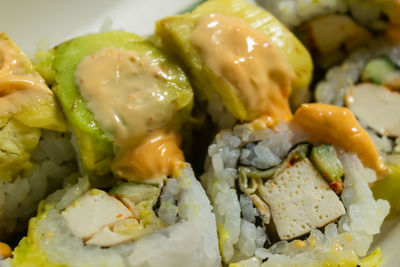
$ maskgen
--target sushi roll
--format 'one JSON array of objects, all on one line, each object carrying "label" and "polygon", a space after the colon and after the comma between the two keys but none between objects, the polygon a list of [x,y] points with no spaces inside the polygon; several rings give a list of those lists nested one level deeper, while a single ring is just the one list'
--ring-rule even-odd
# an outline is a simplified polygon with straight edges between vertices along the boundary
[{"label": "sushi roll", "polygon": [[290,0],[279,1],[267,0],[256,0],[256,2],[271,12],[286,25],[291,28],[298,26],[305,22],[317,17],[333,14],[349,14],[356,21],[362,25],[378,30],[382,30],[386,26],[387,21],[383,14],[388,16],[395,1],[391,0],[387,1],[381,0],[369,0],[365,1],[361,0],[319,0],[321,1],[303,0],[298,1]]},{"label": "sushi roll", "polygon": [[36,218],[31,219],[28,234],[19,244],[6,264],[13,266],[31,265],[37,266],[219,266],[221,261],[218,246],[215,218],[209,201],[204,190],[196,179],[189,163],[185,162],[180,147],[180,132],[189,116],[193,99],[190,85],[183,71],[168,57],[146,40],[134,34],[123,32],[107,32],[79,37],[61,44],[42,57],[41,70],[46,73],[59,100],[75,135],[83,177],[77,183],[55,193],[42,202]]},{"label": "sushi roll", "polygon": [[297,106],[308,99],[308,86],[311,80],[313,67],[310,55],[305,48],[288,29],[269,13],[243,0],[210,0],[200,5],[190,13],[164,18],[156,23],[156,34],[161,40],[162,47],[181,60],[192,82],[199,99],[206,103],[206,108],[220,128],[230,127],[238,121],[250,121],[269,112],[270,106],[279,105],[284,108],[278,111],[281,120],[287,119],[290,115],[290,109],[286,99],[290,96],[290,102],[293,107]]},{"label": "sushi roll", "polygon": [[186,165],[177,176],[171,177],[167,180],[157,179],[150,183],[120,182],[108,191],[92,188],[87,178],[81,178],[78,183],[56,192],[40,205],[37,217],[31,219],[27,237],[23,238],[13,253],[13,258],[3,263],[7,266],[149,266],[219,266],[221,261],[218,248],[215,218],[211,211],[210,203],[201,185],[193,175],[190,165]]},{"label": "sushi roll", "polygon": [[347,107],[352,110],[359,121],[366,129],[377,147],[384,162],[391,170],[386,179],[379,181],[374,188],[378,196],[390,199],[392,206],[392,211],[400,211],[400,203],[396,193],[400,186],[400,134],[399,130],[400,124],[399,109],[400,97],[398,84],[400,71],[400,45],[383,37],[370,43],[365,47],[354,53],[339,66],[334,67],[327,72],[325,79],[317,85],[315,93],[316,101]]},{"label": "sushi roll", "polygon": [[396,24],[396,10],[399,11],[398,3],[394,1],[368,0],[369,1],[357,0],[328,0],[316,1],[306,0],[294,1],[290,0],[286,1],[281,1],[259,0],[258,3],[263,6],[275,15],[284,23],[294,31],[310,50],[314,57],[317,65],[325,69],[344,60],[354,50],[372,39],[374,34],[389,32],[395,36],[398,29],[392,26]]},{"label": "sushi roll", "polygon": [[304,104],[296,112],[290,121],[281,122],[269,127],[256,122],[238,125],[231,129],[221,131],[209,147],[204,173],[201,179],[213,206],[216,217],[219,241],[223,262],[232,266],[357,266],[368,263],[376,267],[380,260],[380,250],[375,251],[366,257],[374,235],[379,233],[381,224],[389,212],[390,204],[385,200],[375,200],[369,185],[387,171],[368,133],[360,126],[352,112],[346,108],[323,104]]},{"label": "sushi roll", "polygon": [[150,43],[137,35],[125,32],[112,31],[79,37],[63,43],[41,56],[41,60],[38,64],[39,71],[44,74],[59,100],[65,115],[73,133],[82,175],[88,175],[92,185],[99,187],[106,187],[112,185],[116,178],[135,181],[145,180],[155,177],[172,174],[183,166],[183,155],[179,148],[180,140],[179,133],[183,124],[189,117],[193,101],[192,90],[183,71],[159,50]]},{"label": "sushi roll", "polygon": [[29,217],[34,216],[39,201],[45,198],[50,193],[62,187],[66,177],[77,169],[74,162],[75,158],[66,123],[58,103],[53,93],[47,86],[43,79],[35,70],[32,64],[12,40],[4,33],[0,33],[0,240],[5,241],[13,235],[26,229]]}]

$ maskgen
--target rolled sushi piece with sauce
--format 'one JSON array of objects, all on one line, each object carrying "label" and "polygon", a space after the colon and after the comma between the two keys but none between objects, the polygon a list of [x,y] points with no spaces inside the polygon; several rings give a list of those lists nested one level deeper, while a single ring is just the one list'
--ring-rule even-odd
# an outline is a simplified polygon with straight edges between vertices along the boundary
[{"label": "rolled sushi piece with sauce", "polygon": [[206,170],[201,179],[213,206],[216,217],[219,241],[223,262],[231,267],[248,266],[378,266],[381,257],[379,249],[370,254],[369,250],[374,235],[379,233],[381,224],[389,212],[390,206],[386,200],[375,200],[369,185],[387,171],[370,136],[360,125],[351,111],[346,108],[323,104],[303,104],[296,112],[291,120],[268,126],[257,121],[236,126],[231,129],[221,131],[209,147],[205,166]]},{"label": "rolled sushi piece with sauce", "polygon": [[193,101],[192,90],[184,72],[169,58],[143,38],[131,33],[113,31],[79,37],[63,43],[41,56],[37,67],[51,85],[60,102],[68,122],[73,131],[82,174],[88,176],[94,186],[107,186],[112,184],[115,177],[131,181],[143,181],[155,177],[171,175],[178,172],[185,165],[182,152],[179,148],[180,142],[179,132],[183,124],[189,117]]},{"label": "rolled sushi piece with sauce", "polygon": [[[60,45],[42,59],[53,56],[52,69],[47,69],[48,77],[53,78],[53,88],[60,100],[67,118],[75,132],[83,171],[90,178],[81,178],[77,184],[58,191],[42,202],[37,216],[31,220],[27,237],[22,240],[6,264],[13,266],[208,266],[218,267],[221,261],[218,246],[215,218],[209,201],[200,183],[195,177],[189,163],[185,163],[182,152],[179,147],[180,140],[179,131],[190,111],[192,100],[192,92],[189,82],[181,69],[153,45],[134,34],[123,32],[107,32],[77,38]],[[119,180],[109,188],[98,189],[99,179],[108,178]],[[46,63],[42,69],[46,73]]]},{"label": "rolled sushi piece with sauce", "polygon": [[[35,70],[31,62],[11,39],[4,33],[0,33],[0,241],[5,241],[16,233],[26,230],[29,218],[34,215],[39,201],[45,198],[50,193],[61,187],[68,176],[77,169],[73,148],[70,142],[70,136],[67,132],[68,128],[60,107],[53,93],[48,87],[43,79]],[[5,255],[0,252],[0,257]]]},{"label": "rolled sushi piece with sauce", "polygon": [[[156,34],[161,40],[162,47],[180,60],[185,67],[199,98],[205,102],[208,111],[220,128],[230,127],[237,121],[251,121],[274,110],[281,120],[290,118],[290,108],[286,99],[290,96],[292,106],[295,107],[308,99],[308,86],[311,80],[313,67],[310,55],[305,48],[287,28],[268,12],[243,0],[211,0],[202,4],[191,12],[162,19],[156,23]],[[272,108],[278,105],[283,109]]]},{"label": "rolled sushi piece with sauce", "polygon": [[361,46],[372,39],[373,35],[385,33],[395,39],[400,40],[398,13],[400,10],[400,5],[397,0],[323,0],[319,1],[305,0],[298,1],[294,0],[275,1],[271,0],[257,0],[258,3],[276,16],[287,26],[294,31],[310,50],[314,57],[318,66],[325,68],[339,63],[343,60],[355,49]]},{"label": "rolled sushi piece with sauce", "polygon": [[373,188],[377,196],[390,200],[393,212],[400,212],[400,199],[397,192],[400,188],[400,117],[399,113],[400,93],[400,56],[400,44],[386,39],[382,38],[370,43],[354,53],[339,66],[331,68],[327,73],[325,79],[318,83],[315,93],[315,97],[318,102],[348,107],[352,111],[371,137],[377,148],[383,161],[390,170],[386,178],[377,182]]}]

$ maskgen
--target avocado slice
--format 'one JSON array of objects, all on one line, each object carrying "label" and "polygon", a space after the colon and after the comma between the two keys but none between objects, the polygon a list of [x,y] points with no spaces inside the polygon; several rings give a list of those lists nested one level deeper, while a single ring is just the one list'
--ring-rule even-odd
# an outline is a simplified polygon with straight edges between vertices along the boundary
[{"label": "avocado slice", "polygon": [[371,82],[382,85],[383,83],[387,81],[389,75],[394,72],[396,71],[396,66],[389,58],[385,57],[379,57],[381,58],[376,58],[369,61],[364,68],[361,76],[361,80],[364,82]]},{"label": "avocado slice", "polygon": [[342,183],[342,179],[341,179],[344,174],[344,170],[342,165],[337,155],[334,147],[330,144],[327,144],[318,146],[312,148],[310,155],[310,159],[313,164],[316,168],[326,180],[329,184],[332,189],[334,189],[337,194],[341,192],[343,187]]},{"label": "avocado slice", "polygon": [[[134,51],[141,55],[151,58],[152,64],[156,64],[163,68],[168,70],[169,79],[160,81],[163,88],[168,92],[169,100],[175,108],[171,121],[165,121],[165,126],[178,131],[182,124],[189,116],[193,100],[191,87],[183,71],[170,59],[148,41],[137,35],[120,31],[111,31],[79,37],[65,42],[55,47],[46,54],[39,54],[37,64],[38,70],[42,72],[48,82],[52,83],[52,87],[60,102],[66,117],[76,137],[76,142],[79,149],[80,160],[83,173],[89,175],[92,184],[99,187],[110,185],[111,164],[115,157],[114,136],[102,128],[92,111],[88,108],[87,101],[82,95],[75,79],[75,74],[78,64],[85,58],[101,50],[108,48]],[[137,136],[138,140],[145,136]]]},{"label": "avocado slice", "polygon": [[265,33],[270,39],[286,56],[293,68],[295,73],[295,77],[292,82],[292,87],[291,102],[292,106],[297,106],[306,100],[307,90],[309,84],[311,80],[313,67],[311,58],[308,52],[296,37],[282,24],[268,12],[243,0],[209,0],[196,8],[193,12],[165,18],[156,23],[156,35],[161,37],[162,44],[166,50],[180,59],[188,70],[199,95],[203,100],[212,101],[217,93],[221,99],[223,103],[232,114],[238,119],[242,121],[246,121],[254,119],[246,108],[242,100],[231,86],[205,66],[200,54],[191,41],[191,35],[195,28],[198,21],[203,17],[211,14],[216,13],[228,16],[234,16],[241,19],[252,27]]},{"label": "avocado slice", "polygon": [[[35,69],[31,62],[13,41],[4,33],[0,33],[0,75],[4,77],[0,83],[1,99],[10,101],[13,105],[14,110],[6,110],[0,113],[0,128],[4,127],[10,119],[14,118],[26,126],[34,128],[39,128],[66,132],[67,128],[66,122],[60,108],[52,91],[47,86],[44,80]],[[35,98],[30,97],[29,92],[39,85],[42,89],[40,94],[35,94]],[[27,94],[17,94],[17,92],[27,92]],[[22,103],[17,104],[16,98]],[[13,101],[12,97],[15,97]]]}]

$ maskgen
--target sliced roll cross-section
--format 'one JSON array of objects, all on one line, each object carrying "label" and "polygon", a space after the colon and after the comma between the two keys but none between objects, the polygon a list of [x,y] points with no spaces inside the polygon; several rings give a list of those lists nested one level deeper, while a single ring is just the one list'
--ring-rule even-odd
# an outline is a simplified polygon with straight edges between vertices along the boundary
[{"label": "sliced roll cross-section", "polygon": [[23,238],[13,253],[13,259],[7,262],[12,266],[136,266],[202,266],[216,267],[220,265],[220,261],[214,215],[211,211],[211,206],[200,183],[196,179],[189,165],[185,165],[179,176],[171,177],[167,180],[159,179],[150,183],[120,182],[107,191],[91,187],[87,178],[80,178],[77,184],[71,185],[55,193],[41,203],[37,217],[31,219],[27,237]]},{"label": "sliced roll cross-section", "polygon": [[[320,104],[304,104],[296,112],[292,120],[279,123],[272,127],[259,127],[256,122],[236,126],[232,129],[220,132],[208,150],[208,156],[206,162],[206,171],[202,176],[202,182],[212,202],[217,222],[220,248],[224,262],[237,266],[328,266],[332,265],[357,266],[368,252],[374,235],[380,232],[380,226],[389,211],[389,203],[384,200],[375,200],[369,185],[387,171],[369,135],[358,123],[352,112],[346,108]],[[379,260],[379,250],[363,261]]]}]

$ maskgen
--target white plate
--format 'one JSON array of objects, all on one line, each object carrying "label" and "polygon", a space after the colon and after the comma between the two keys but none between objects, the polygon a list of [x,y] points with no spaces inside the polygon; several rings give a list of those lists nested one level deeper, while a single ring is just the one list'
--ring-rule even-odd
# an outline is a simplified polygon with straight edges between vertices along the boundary
[{"label": "white plate", "polygon": [[376,236],[372,249],[379,247],[382,251],[382,267],[391,267],[400,266],[400,217],[398,216],[395,218],[393,218],[385,222],[381,228],[381,233]]},{"label": "white plate", "polygon": [[81,0],[0,0],[0,32],[5,32],[28,54],[33,53],[36,49],[37,44],[44,39],[49,40],[48,45],[53,46],[61,42],[74,37],[85,34],[98,32],[104,26],[117,30],[122,29],[142,35],[150,34],[154,29],[154,22],[159,19],[166,16],[178,13],[194,6],[199,0]]},{"label": "white plate", "polygon": [[[65,40],[84,34],[98,32],[103,28],[114,29],[122,29],[142,35],[151,34],[154,29],[154,22],[163,17],[184,11],[192,7],[202,0],[74,0],[0,0],[0,32],[6,32],[28,55],[32,55],[36,49],[38,44],[41,43],[51,47]],[[383,267],[400,266],[400,256],[396,255],[400,248],[400,218],[395,218],[385,223],[382,229],[382,233],[377,237],[373,247],[379,246],[383,253]]]}]

